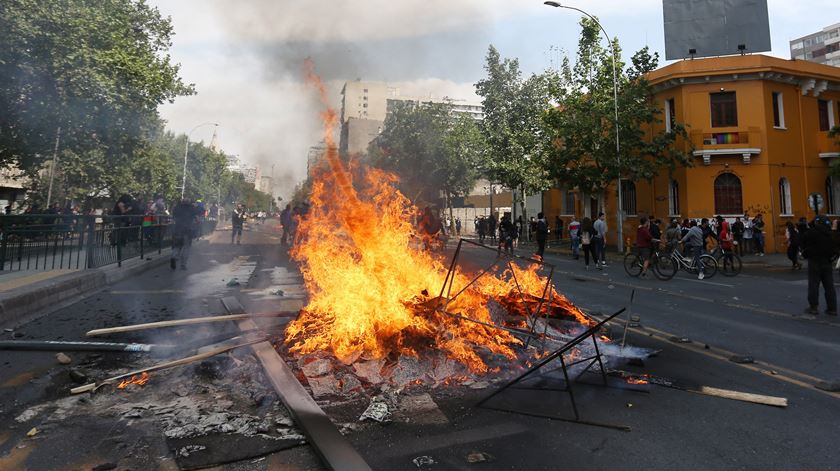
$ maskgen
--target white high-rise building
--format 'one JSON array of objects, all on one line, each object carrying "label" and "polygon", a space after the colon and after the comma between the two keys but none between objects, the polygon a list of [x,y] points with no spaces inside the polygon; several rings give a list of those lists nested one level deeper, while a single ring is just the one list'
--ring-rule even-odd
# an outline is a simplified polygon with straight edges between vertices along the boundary
[{"label": "white high-rise building", "polygon": [[792,59],[809,61],[829,65],[840,67],[840,22],[822,29],[821,31],[790,41],[790,50]]}]

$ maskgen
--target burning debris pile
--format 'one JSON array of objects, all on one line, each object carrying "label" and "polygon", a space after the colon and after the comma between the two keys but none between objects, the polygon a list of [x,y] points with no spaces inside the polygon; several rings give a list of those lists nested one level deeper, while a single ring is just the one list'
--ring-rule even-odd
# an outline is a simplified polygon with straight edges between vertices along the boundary
[{"label": "burning debris pile", "polygon": [[[471,276],[456,267],[451,273],[451,288],[459,295],[445,299],[436,295],[450,273],[442,260],[412,244],[416,234],[412,221],[417,209],[396,188],[394,175],[372,168],[352,170],[339,158],[332,132],[336,124],[335,111],[328,108],[323,114],[326,154],[313,182],[310,212],[301,223],[292,257],[299,262],[309,297],[309,303],[286,331],[286,341],[290,351],[303,358],[317,352],[328,352],[346,365],[385,359],[420,358],[431,363],[433,369],[452,360],[476,375],[491,370],[488,357],[516,358],[515,348],[524,341],[508,328],[496,328],[500,319],[492,311],[498,306],[506,315],[502,322],[510,327],[523,328],[541,304],[543,315],[566,318],[583,325],[592,324],[586,315],[547,284],[538,264],[523,267],[513,263],[473,282]],[[323,102],[327,102],[323,85],[308,63],[308,78],[320,91]]]}]

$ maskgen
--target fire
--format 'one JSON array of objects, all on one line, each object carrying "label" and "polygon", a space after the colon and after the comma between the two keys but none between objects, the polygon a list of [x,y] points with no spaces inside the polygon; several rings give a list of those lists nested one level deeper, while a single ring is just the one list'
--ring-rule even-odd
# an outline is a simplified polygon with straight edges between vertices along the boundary
[{"label": "fire", "polygon": [[140,375],[132,375],[130,379],[122,381],[118,384],[117,389],[124,389],[131,384],[144,385],[149,381],[150,375],[146,372],[144,372]]},{"label": "fire", "polygon": [[[420,249],[414,242],[416,235],[412,220],[418,209],[395,188],[397,176],[374,168],[350,169],[339,157],[333,133],[337,120],[336,112],[329,108],[324,86],[308,61],[307,78],[318,90],[326,110],[322,115],[326,146],[325,163],[314,173],[309,214],[301,221],[291,256],[299,263],[310,300],[285,333],[291,352],[302,354],[327,350],[344,362],[351,363],[361,356],[378,359],[392,354],[417,356],[424,350],[435,349],[464,364],[473,372],[486,372],[489,368],[476,352],[477,348],[510,358],[516,357],[513,347],[522,342],[509,332],[461,319],[440,312],[445,304],[446,312],[494,325],[487,303],[493,298],[513,316],[525,316],[536,311],[545,290],[546,279],[538,274],[540,266],[535,264],[523,269],[513,263],[491,276],[484,277],[449,303],[437,297],[448,270],[444,260]],[[587,325],[591,320],[551,287],[540,312],[555,315],[561,313]],[[452,295],[467,285],[473,277],[456,270]]]},{"label": "fire", "polygon": [[625,381],[629,384],[636,384],[640,385],[649,384],[649,381],[645,379],[641,378],[633,377],[627,377]]}]

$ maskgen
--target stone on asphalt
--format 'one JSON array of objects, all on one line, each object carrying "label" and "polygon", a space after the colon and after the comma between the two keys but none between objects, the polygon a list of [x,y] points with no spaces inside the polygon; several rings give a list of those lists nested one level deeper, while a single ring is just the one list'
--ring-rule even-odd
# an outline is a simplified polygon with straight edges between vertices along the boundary
[{"label": "stone on asphalt", "polygon": [[60,352],[56,354],[56,359],[60,364],[65,365],[72,363],[72,359],[67,355],[61,352]]},{"label": "stone on asphalt", "polygon": [[87,383],[88,377],[86,373],[82,370],[77,368],[71,368],[69,372],[69,377],[70,375],[71,380],[78,384],[83,384]]},{"label": "stone on asphalt", "polygon": [[467,462],[471,463],[490,462],[494,460],[494,457],[490,454],[485,452],[477,451],[471,451],[467,456]]},{"label": "stone on asphalt", "polygon": [[432,457],[427,455],[423,455],[425,456],[420,456],[413,459],[412,462],[419,468],[430,467],[436,463]]}]

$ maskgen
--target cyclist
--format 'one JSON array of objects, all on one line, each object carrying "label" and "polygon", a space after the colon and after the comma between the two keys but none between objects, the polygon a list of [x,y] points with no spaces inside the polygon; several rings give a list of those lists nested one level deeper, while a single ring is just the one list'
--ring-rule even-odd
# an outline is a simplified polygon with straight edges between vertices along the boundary
[{"label": "cyclist", "polygon": [[650,232],[650,221],[645,217],[640,217],[640,224],[637,230],[636,242],[636,246],[638,257],[644,262],[640,276],[643,278],[647,278],[647,271],[649,267],[654,240]]},{"label": "cyclist", "polygon": [[704,242],[703,231],[698,225],[696,220],[692,220],[690,223],[690,227],[687,233],[679,242],[685,244],[686,248],[690,250],[693,255],[693,261],[694,265],[698,271],[698,279],[700,280],[704,279],[704,270],[705,268],[700,257],[703,253]]}]

